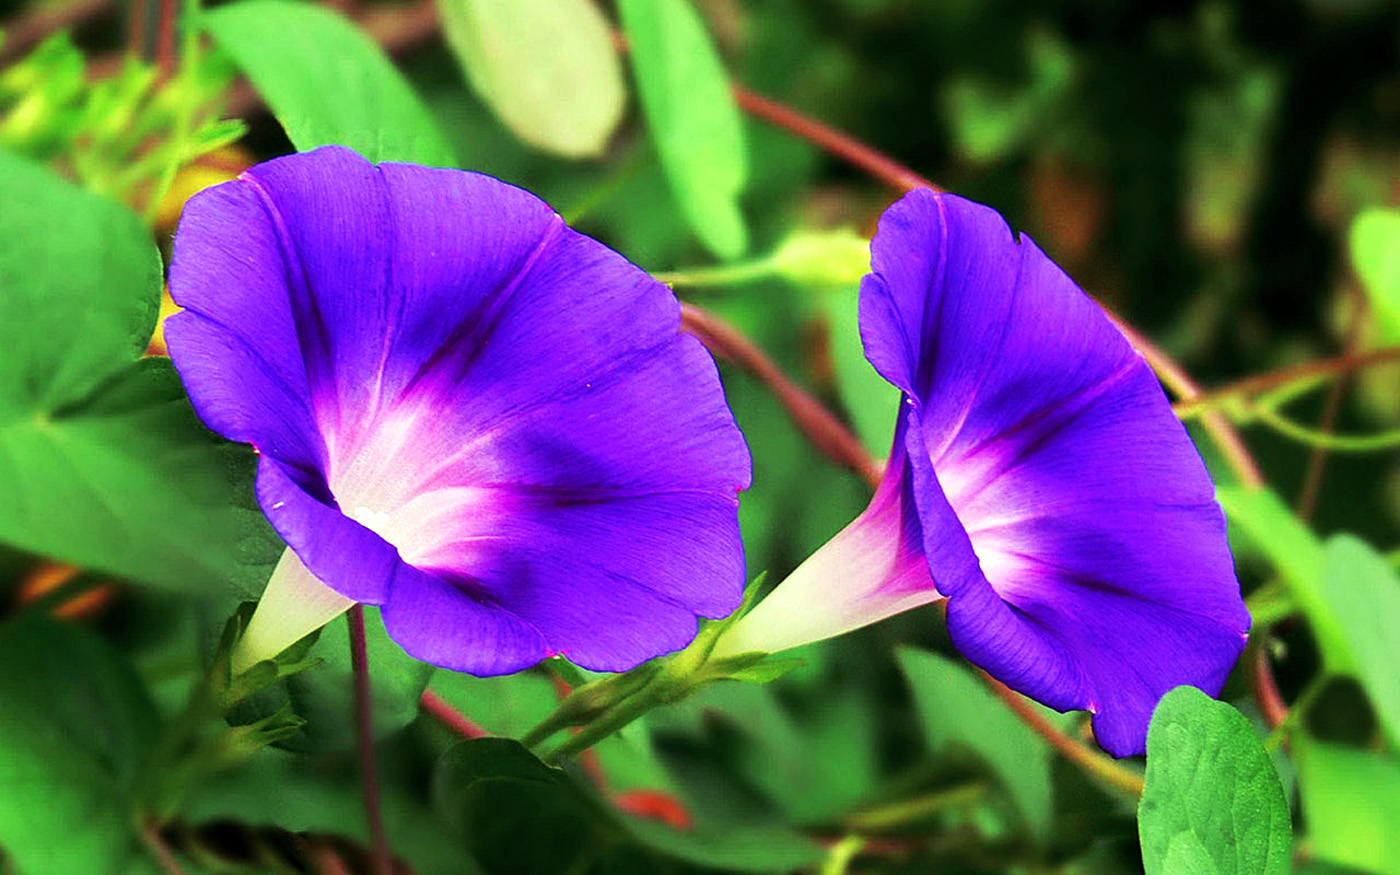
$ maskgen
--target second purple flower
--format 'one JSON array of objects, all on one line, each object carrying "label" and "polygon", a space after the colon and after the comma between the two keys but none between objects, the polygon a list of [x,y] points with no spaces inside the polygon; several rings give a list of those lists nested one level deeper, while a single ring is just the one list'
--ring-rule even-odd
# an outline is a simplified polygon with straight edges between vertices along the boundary
[{"label": "second purple flower", "polygon": [[996,211],[954,196],[919,189],[887,210],[872,243],[872,270],[861,287],[860,324],[867,359],[903,394],[888,469],[868,510],[820,549],[720,639],[719,653],[773,652],[835,635],[944,598],[951,640],[969,659],[1005,684],[1058,710],[1088,709],[1101,746],[1118,756],[1143,752],[1150,714],[1162,694],[1183,683],[1217,694],[1244,645],[1249,624],[1226,539],[1225,521],[1205,467],[1152,372],[1099,307],[1029,240],[1017,238]]}]

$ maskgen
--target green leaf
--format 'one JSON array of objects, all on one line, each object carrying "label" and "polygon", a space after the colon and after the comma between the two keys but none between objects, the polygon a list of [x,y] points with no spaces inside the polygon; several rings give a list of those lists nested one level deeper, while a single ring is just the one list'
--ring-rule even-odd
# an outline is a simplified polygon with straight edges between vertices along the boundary
[{"label": "green leaf", "polygon": [[[280,744],[283,748],[303,752],[349,751],[356,743],[353,695],[353,672],[350,660],[347,620],[343,615],[325,626],[305,658],[321,662],[298,672],[259,693],[232,714],[233,721],[242,725],[272,716],[286,706],[306,722],[298,733]],[[365,606],[367,654],[371,679],[372,735],[378,739],[398,731],[415,720],[419,712],[419,700],[435,668],[412,658],[387,636],[377,608]]]},{"label": "green leaf", "polygon": [[280,545],[252,500],[252,451],[218,440],[199,423],[168,360],[140,359],[155,323],[161,284],[160,260],[147,229],[125,208],[71,186],[37,165],[0,153],[0,202],[25,208],[0,212],[0,342],[6,352],[6,367],[0,370],[0,489],[8,499],[0,505],[0,539],[23,549],[174,590],[255,593],[267,576]]},{"label": "green leaf", "polygon": [[508,4],[489,0],[438,0],[437,6],[448,41],[476,92],[500,119],[524,142],[567,157],[600,156],[622,116],[627,94],[609,23],[591,0],[512,0]]},{"label": "green leaf", "polygon": [[897,656],[911,688],[928,747],[938,753],[950,747],[966,748],[981,757],[998,776],[1033,833],[1043,838],[1049,835],[1052,817],[1051,750],[962,666],[935,653],[902,647]]},{"label": "green leaf", "polygon": [[443,167],[457,166],[457,158],[421,99],[370,37],[344,18],[320,6],[288,0],[245,0],[201,14],[200,24],[233,59],[267,103],[297,149],[304,151],[326,144],[340,144],[356,150],[372,162],[407,161]]},{"label": "green leaf", "polygon": [[441,671],[435,673],[430,684],[432,690],[473,722],[492,734],[513,737],[522,736],[551,713],[559,703],[560,695],[549,678],[538,672],[524,672],[513,675],[481,678],[457,672]]},{"label": "green leaf", "polygon": [[1400,832],[1395,828],[1400,822],[1400,762],[1371,753],[1330,745],[1297,735],[1291,749],[1298,773],[1301,802],[1313,854],[1319,859],[1378,875],[1400,875]]},{"label": "green leaf", "polygon": [[[366,845],[369,841],[359,775],[339,758],[322,758],[264,748],[242,767],[205,783],[185,807],[183,815],[188,824],[230,820],[253,827],[270,825],[294,832],[314,832],[348,836]],[[416,760],[405,776],[405,766],[395,760],[404,755],[392,744],[376,746],[381,768],[380,800],[384,824],[394,855],[406,861],[418,875],[473,875],[479,871],[460,842],[456,842],[423,800]]]},{"label": "green leaf", "polygon": [[1346,643],[1354,673],[1371,699],[1382,727],[1393,748],[1400,752],[1400,635],[1395,634],[1400,625],[1400,577],[1386,559],[1365,543],[1349,535],[1338,535],[1327,541],[1325,570],[1321,579],[1322,596],[1340,628],[1347,630]]},{"label": "green leaf", "polygon": [[1147,875],[1195,875],[1281,875],[1290,871],[1291,831],[1288,808],[1274,767],[1246,718],[1228,704],[1215,701],[1194,687],[1178,687],[1162,698],[1155,711],[1148,731],[1146,783],[1138,813],[1139,831]]},{"label": "green leaf", "polygon": [[848,227],[825,230],[800,228],[792,232],[765,261],[774,273],[789,282],[815,289],[848,289],[856,287],[870,270],[870,241]]},{"label": "green leaf", "polygon": [[748,166],[742,119],[730,89],[728,78],[701,19],[688,0],[620,0],[618,7],[630,47],[630,56],[644,113],[672,190],[687,220],[701,241],[721,259],[734,259],[747,249],[747,229],[738,202],[747,180]]},{"label": "green leaf", "polygon": [[1382,343],[1400,343],[1400,211],[1378,208],[1363,211],[1351,225],[1348,241],[1353,265],[1369,298],[1377,319],[1382,329]]},{"label": "green leaf", "polygon": [[568,872],[579,861],[596,834],[616,838],[618,828],[603,821],[602,813],[578,790],[561,770],[546,766],[513,739],[484,738],[460,743],[447,751],[439,760],[433,775],[433,796],[437,810],[452,825],[487,872]]},{"label": "green leaf", "polygon": [[1232,521],[1279,571],[1315,634],[1327,672],[1358,678],[1371,698],[1389,740],[1400,750],[1400,686],[1394,682],[1400,670],[1400,641],[1391,631],[1400,620],[1400,580],[1386,559],[1352,536],[1336,536],[1324,545],[1283,503],[1273,491],[1223,487],[1218,490],[1219,499]]},{"label": "green leaf", "polygon": [[694,865],[731,872],[767,873],[806,870],[820,861],[825,855],[820,845],[793,832],[760,826],[728,826],[722,830],[706,831],[681,831],[660,823],[633,818],[626,818],[627,830],[642,843],[667,855]]},{"label": "green leaf", "polygon": [[26,618],[0,625],[0,788],[0,843],[20,871],[48,875],[120,873],[136,847],[128,803],[137,769],[155,737],[156,710],[136,675],[124,659],[88,631],[38,618]]},{"label": "green leaf", "polygon": [[815,294],[813,298],[830,327],[830,351],[839,395],[857,434],[868,452],[877,459],[884,459],[890,451],[900,402],[900,391],[882,377],[865,357],[858,319],[858,289],[852,287]]}]

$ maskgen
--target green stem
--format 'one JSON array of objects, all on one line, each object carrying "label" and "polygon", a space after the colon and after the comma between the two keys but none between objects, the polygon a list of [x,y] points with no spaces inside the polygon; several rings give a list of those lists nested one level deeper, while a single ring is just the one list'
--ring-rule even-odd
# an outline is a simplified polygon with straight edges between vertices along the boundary
[{"label": "green stem", "polygon": [[1286,717],[1270,733],[1263,742],[1265,749],[1271,753],[1277,750],[1292,732],[1298,727],[1308,711],[1331,678],[1330,674],[1323,672],[1313,678],[1290,708]]},{"label": "green stem", "polygon": [[943,789],[917,797],[856,812],[845,819],[844,824],[849,829],[860,832],[883,832],[902,827],[923,820],[932,815],[952,809],[969,807],[980,802],[988,796],[990,788],[986,782],[978,781]]},{"label": "green stem", "polygon": [[1298,609],[1286,585],[1280,579],[1275,579],[1258,588],[1246,600],[1246,606],[1252,616],[1254,629],[1265,629],[1296,613]]},{"label": "green stem", "polygon": [[819,875],[846,875],[852,862],[867,845],[867,841],[861,836],[851,833],[843,838],[831,847],[826,858],[819,871]]},{"label": "green stem", "polygon": [[1275,410],[1263,406],[1253,409],[1257,419],[1263,424],[1288,437],[1310,446],[1343,452],[1373,452],[1400,447],[1400,429],[1387,431],[1376,435],[1359,436],[1335,435],[1300,425]]},{"label": "green stem", "polygon": [[588,749],[605,738],[636,720],[661,701],[659,697],[644,694],[639,692],[617,704],[600,718],[590,723],[578,732],[570,736],[542,757],[547,760],[574,755]]},{"label": "green stem", "polygon": [[688,268],[676,271],[656,273],[652,275],[660,281],[669,285],[691,288],[698,288],[735,285],[769,277],[775,274],[775,264],[770,256],[755,260],[727,265]]}]

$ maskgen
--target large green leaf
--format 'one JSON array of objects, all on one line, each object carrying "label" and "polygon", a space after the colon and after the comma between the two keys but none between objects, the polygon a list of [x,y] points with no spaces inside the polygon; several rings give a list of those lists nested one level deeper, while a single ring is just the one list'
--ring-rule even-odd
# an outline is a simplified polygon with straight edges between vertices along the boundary
[{"label": "large green leaf", "polygon": [[1194,687],[1179,687],[1166,695],[1156,707],[1148,732],[1146,784],[1137,815],[1145,868],[1148,875],[1280,875],[1290,871],[1291,831],[1288,809],[1277,774],[1247,719],[1228,704],[1215,701]]},{"label": "large green leaf", "polygon": [[291,0],[244,0],[200,15],[201,25],[246,74],[300,151],[327,144],[340,144],[354,149],[372,161],[408,161],[437,166],[456,166],[457,159],[422,100],[373,41],[349,21],[324,8]]},{"label": "large green leaf", "polygon": [[571,871],[599,835],[615,839],[619,832],[592,800],[585,796],[562,771],[544,765],[515,740],[487,738],[457,744],[440,758],[433,777],[433,796],[437,810],[458,833],[487,871],[550,872]]},{"label": "large green leaf", "polygon": [[793,871],[821,860],[821,847],[795,833],[759,824],[707,828],[703,823],[685,830],[620,814],[591,789],[572,780],[565,772],[545,765],[514,740],[487,738],[460,743],[441,756],[433,780],[433,794],[440,814],[453,823],[486,870],[520,872],[584,871],[587,857],[601,847],[635,845],[627,856],[652,862],[640,871],[663,871],[657,853],[697,865],[741,872]]},{"label": "large green leaf", "polygon": [[690,225],[705,245],[721,258],[732,259],[747,248],[747,229],[738,202],[747,180],[748,164],[742,120],[719,56],[690,0],[620,0],[618,7],[629,43],[630,56],[644,113],[672,189]]},{"label": "large green leaf", "polygon": [[1371,753],[1325,744],[1298,735],[1293,744],[1294,761],[1298,770],[1300,796],[1307,829],[1308,842],[1316,858],[1378,875],[1400,875],[1400,832],[1395,828],[1400,822],[1400,762]]},{"label": "large green leaf", "polygon": [[1361,213],[1352,224],[1349,234],[1349,244],[1352,262],[1366,292],[1382,329],[1384,342],[1400,343],[1400,210],[1374,208]]},{"label": "large green leaf", "polygon": [[1340,628],[1347,630],[1346,641],[1354,671],[1373,703],[1382,727],[1395,750],[1400,751],[1400,634],[1400,577],[1386,559],[1365,543],[1349,535],[1338,535],[1327,541],[1325,570],[1321,579],[1321,593]]},{"label": "large green leaf", "polygon": [[155,708],[130,666],[103,642],[83,629],[28,617],[0,626],[0,789],[0,844],[20,871],[37,875],[97,875],[122,872],[136,847],[129,806],[133,780],[157,730]]},{"label": "large green leaf", "polygon": [[0,202],[24,207],[0,211],[0,346],[6,350],[6,367],[0,371],[0,487],[7,499],[0,506],[0,539],[26,550],[172,589],[256,592],[276,558],[278,541],[252,503],[252,451],[220,442],[199,424],[167,360],[139,360],[154,326],[161,282],[159,257],[147,231],[127,209],[69,185],[37,165],[0,153]]},{"label": "large green leaf", "polygon": [[620,62],[609,25],[592,0],[448,0],[438,0],[438,9],[447,38],[478,95],[522,141],[571,158],[601,155],[625,108],[626,94]]},{"label": "large green leaf", "polygon": [[1369,693],[1391,743],[1400,749],[1400,685],[1394,681],[1400,674],[1400,640],[1392,631],[1400,620],[1400,580],[1385,558],[1353,536],[1337,536],[1323,544],[1272,491],[1222,487],[1218,496],[1231,520],[1279,571],[1315,635],[1327,671],[1358,678]]},{"label": "large green leaf", "polygon": [[[273,826],[295,832],[314,832],[348,836],[367,846],[369,840],[359,773],[345,767],[345,759],[337,754],[324,757],[296,754],[265,747],[247,763],[204,784],[185,806],[181,818],[197,826],[209,821],[233,821],[254,827]],[[420,790],[421,780],[415,766],[404,776],[403,751],[391,742],[376,747],[381,769],[380,806],[392,854],[408,863],[417,875],[473,875],[479,871],[460,842],[456,841],[428,807]]]},{"label": "large green leaf", "polygon": [[1040,838],[1049,835],[1052,817],[1051,750],[962,666],[936,653],[901,647],[897,656],[911,688],[926,740],[934,752],[957,746],[970,750],[980,756],[996,774],[1016,804],[1030,829]]}]

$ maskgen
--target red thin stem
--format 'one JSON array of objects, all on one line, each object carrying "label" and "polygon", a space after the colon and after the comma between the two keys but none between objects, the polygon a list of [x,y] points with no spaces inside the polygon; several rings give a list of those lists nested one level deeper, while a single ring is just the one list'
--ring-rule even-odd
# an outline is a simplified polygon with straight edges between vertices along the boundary
[{"label": "red thin stem", "polygon": [[168,875],[184,875],[184,871],[173,851],[166,842],[159,828],[155,823],[151,822],[144,825],[140,832],[140,836],[143,842],[159,864],[162,871]]},{"label": "red thin stem", "polygon": [[780,402],[793,422],[814,447],[838,464],[855,472],[873,487],[879,484],[883,467],[868,454],[852,431],[813,396],[794,382],[755,344],[739,330],[717,316],[690,303],[682,303],[682,328],[700,340],[715,355],[736,365],[762,383]]},{"label": "red thin stem", "polygon": [[906,166],[842,132],[775,100],[765,97],[734,83],[731,88],[737,103],[744,111],[784,129],[867,172],[871,176],[901,191],[925,188],[943,192],[943,189]]},{"label": "red thin stem", "polygon": [[157,26],[156,62],[160,81],[167,81],[174,75],[176,60],[176,33],[179,14],[179,0],[159,0],[159,6]]},{"label": "red thin stem", "polygon": [[1345,375],[1373,366],[1400,362],[1400,347],[1385,347],[1376,350],[1301,363],[1270,372],[1248,376],[1205,393],[1193,401],[1175,405],[1178,415],[1187,417],[1203,406],[1215,404],[1228,397],[1255,394],[1308,379]]},{"label": "red thin stem", "polygon": [[1289,708],[1282,696],[1271,669],[1265,638],[1268,634],[1266,629],[1264,635],[1252,643],[1252,664],[1250,668],[1251,687],[1254,697],[1262,715],[1271,729],[1276,728],[1288,717]]},{"label": "red thin stem", "polygon": [[[1320,445],[1313,448],[1298,500],[1297,513],[1300,519],[1307,521],[1311,518],[1316,506],[1325,472],[1328,450],[1326,446]],[[1347,356],[1353,356],[1359,348],[1368,307],[1364,297],[1357,289],[1349,289],[1352,307],[1349,317],[1344,349]],[[1329,387],[1324,410],[1319,426],[1319,431],[1324,434],[1332,434],[1341,411],[1348,385],[1348,375],[1344,374]]]},{"label": "red thin stem", "polygon": [[73,0],[71,2],[37,5],[26,14],[13,19],[3,28],[5,38],[0,43],[0,64],[5,64],[22,56],[30,49],[58,30],[78,26],[108,10],[112,0]]},{"label": "red thin stem", "polygon": [[423,711],[455,734],[465,739],[470,740],[489,736],[488,732],[455,709],[442,698],[430,690],[425,690],[420,699],[420,707]]},{"label": "red thin stem", "polygon": [[144,57],[146,49],[146,30],[148,7],[149,0],[132,0],[129,7],[127,28],[128,54],[137,57]]},{"label": "red thin stem", "polygon": [[1025,698],[984,672],[979,672],[988,687],[1016,714],[1019,719],[1068,759],[1089,773],[1132,796],[1140,796],[1145,785],[1141,775],[1062,732],[1035,710]]},{"label": "red thin stem", "polygon": [[357,603],[347,612],[354,688],[354,699],[357,734],[357,748],[363,780],[363,798],[371,842],[371,851],[376,875],[392,875],[393,869],[382,821],[379,788],[373,742],[370,680],[363,607]]}]

